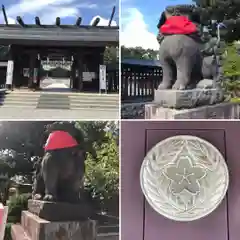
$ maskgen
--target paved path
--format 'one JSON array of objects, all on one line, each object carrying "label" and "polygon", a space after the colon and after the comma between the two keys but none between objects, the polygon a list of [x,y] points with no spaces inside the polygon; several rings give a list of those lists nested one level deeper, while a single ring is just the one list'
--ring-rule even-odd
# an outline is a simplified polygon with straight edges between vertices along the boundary
[{"label": "paved path", "polygon": [[0,108],[0,120],[55,120],[102,120],[106,119],[107,120],[115,120],[119,119],[119,113],[115,113],[117,111],[93,109],[95,110],[89,109],[90,110],[85,109],[79,110],[44,110],[40,109],[6,108]]}]

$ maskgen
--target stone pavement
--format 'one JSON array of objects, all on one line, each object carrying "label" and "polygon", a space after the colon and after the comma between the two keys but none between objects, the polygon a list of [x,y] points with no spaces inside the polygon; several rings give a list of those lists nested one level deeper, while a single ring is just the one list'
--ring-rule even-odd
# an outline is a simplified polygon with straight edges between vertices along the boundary
[{"label": "stone pavement", "polygon": [[64,110],[40,109],[14,108],[0,108],[0,120],[55,120],[105,120],[103,119],[110,120],[115,120],[119,119],[119,114],[120,113],[115,110],[108,110],[92,109]]}]

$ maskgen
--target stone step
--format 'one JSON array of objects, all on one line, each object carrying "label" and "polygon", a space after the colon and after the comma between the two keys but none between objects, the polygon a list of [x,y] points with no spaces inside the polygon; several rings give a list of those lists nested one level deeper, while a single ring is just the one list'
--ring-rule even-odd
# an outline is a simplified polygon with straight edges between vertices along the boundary
[{"label": "stone step", "polygon": [[29,97],[25,96],[19,97],[20,96],[16,97],[8,96],[4,98],[0,98],[0,101],[38,101],[39,97]]},{"label": "stone step", "polygon": [[27,234],[25,232],[22,226],[18,224],[15,224],[11,226],[11,234],[12,240],[31,240]]},{"label": "stone step", "polygon": [[99,99],[80,99],[82,98],[78,99],[74,99],[70,98],[71,102],[74,103],[80,103],[78,102],[82,103],[95,102],[107,104],[110,103],[108,104],[113,104],[117,105],[119,104],[119,100],[116,100],[102,99],[97,100]]},{"label": "stone step", "polygon": [[39,101],[28,101],[24,100],[20,101],[12,100],[8,100],[4,101],[0,101],[0,104],[3,105],[20,105],[18,106],[23,105],[29,105],[34,106],[35,104],[35,107],[38,102]]},{"label": "stone step", "polygon": [[60,109],[65,110],[70,110],[70,108],[69,104],[65,104],[57,105],[59,104],[54,105],[42,104],[38,104],[36,108],[39,109],[49,109],[62,110]]},{"label": "stone step", "polygon": [[0,108],[4,108],[13,109],[13,108],[20,109],[24,108],[25,109],[35,109],[36,107],[37,106],[26,105],[22,106],[24,105],[14,105],[9,104],[5,105],[0,105]]},{"label": "stone step", "polygon": [[8,98],[4,98],[0,99],[0,102],[13,101],[24,102],[22,101],[37,102],[39,98],[29,98],[23,97],[21,98],[17,97],[19,98],[11,97],[6,97]]},{"label": "stone step", "polygon": [[73,97],[76,96],[92,97],[96,97],[115,98],[119,98],[119,94],[103,94],[93,93],[75,92],[56,92],[50,91],[46,92],[42,91],[41,92],[27,91],[11,91],[6,94],[8,95],[27,95],[25,94],[31,95],[35,95],[48,94],[52,95],[53,94],[57,94],[73,96]]},{"label": "stone step", "polygon": [[72,103],[70,104],[71,108],[83,108],[87,109],[94,108],[112,109],[118,109],[118,106],[114,104],[110,104],[94,103],[86,103],[72,104]]}]

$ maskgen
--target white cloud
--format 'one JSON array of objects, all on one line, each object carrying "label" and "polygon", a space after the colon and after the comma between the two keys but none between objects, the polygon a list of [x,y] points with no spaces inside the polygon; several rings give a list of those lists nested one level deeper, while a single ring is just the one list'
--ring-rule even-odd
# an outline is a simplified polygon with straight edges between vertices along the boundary
[{"label": "white cloud", "polygon": [[[109,22],[109,19],[105,19],[105,18],[98,16],[94,16],[96,17],[92,17],[94,18],[90,21],[90,25],[92,25],[92,24],[95,20],[96,18],[100,18],[100,22],[99,22],[98,26],[107,26]],[[116,20],[115,22],[114,19],[111,23],[111,26],[117,26]]]},{"label": "white cloud", "polygon": [[[9,6],[6,10],[9,21],[11,24],[17,22],[14,20],[18,15],[23,17],[27,15],[32,17],[32,22],[34,22],[34,17],[39,16],[42,23],[47,24],[54,24],[56,17],[64,18],[65,17],[78,17],[80,14],[79,9],[88,8],[86,9],[98,8],[97,4],[90,3],[86,0],[81,3],[77,0],[37,0],[39,1],[33,0],[20,0],[20,2],[16,4]],[[2,15],[0,18],[2,22],[3,20]]]},{"label": "white cloud", "polygon": [[47,12],[41,15],[40,16],[41,22],[44,24],[51,24],[55,22],[57,17],[63,18],[65,17],[74,16],[78,17],[79,15],[79,10],[73,7],[68,7],[66,8],[53,8]]},{"label": "white cloud", "polygon": [[122,19],[121,17],[122,27],[120,37],[120,41],[121,45],[123,45],[127,47],[141,47],[145,49],[151,48],[150,49],[158,50],[159,46],[158,42],[156,38],[156,34],[153,33],[148,30],[148,27],[144,20],[144,16],[143,15],[138,9],[134,8],[130,8],[127,10],[123,12],[125,13],[122,13]]},{"label": "white cloud", "polygon": [[11,24],[16,24],[16,20],[14,18],[8,17],[8,23]]}]

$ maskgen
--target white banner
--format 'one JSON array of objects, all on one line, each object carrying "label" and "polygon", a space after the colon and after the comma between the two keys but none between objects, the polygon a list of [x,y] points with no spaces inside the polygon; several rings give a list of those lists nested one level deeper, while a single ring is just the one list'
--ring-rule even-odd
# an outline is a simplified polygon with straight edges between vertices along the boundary
[{"label": "white banner", "polygon": [[7,70],[6,83],[8,85],[12,85],[13,79],[14,62],[12,60],[8,60]]},{"label": "white banner", "polygon": [[3,206],[1,203],[0,206],[0,240],[4,240],[4,235],[7,221],[8,211],[8,206]]},{"label": "white banner", "polygon": [[99,88],[100,92],[102,90],[107,90],[107,86],[106,75],[106,65],[99,65]]},{"label": "white banner", "polygon": [[86,82],[92,82],[93,79],[97,77],[96,76],[95,72],[84,72],[82,73],[83,81]]}]

